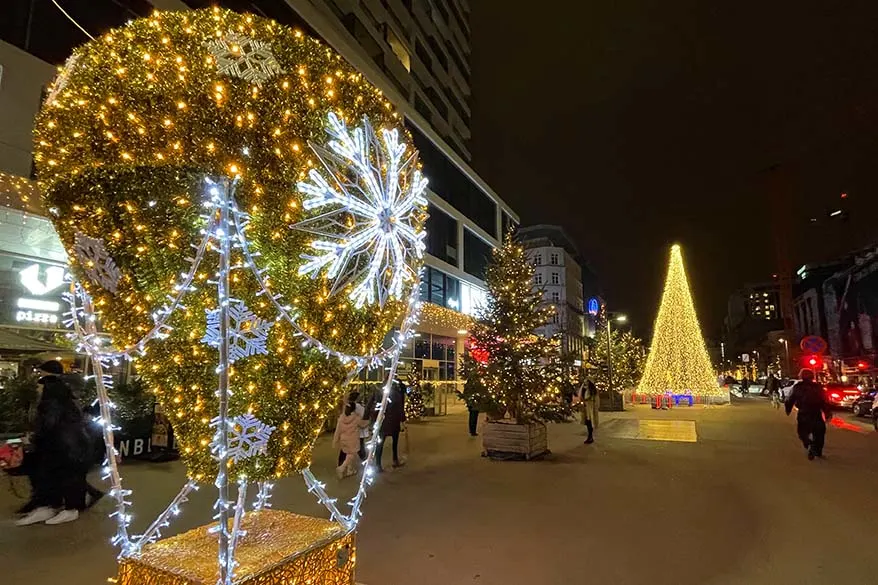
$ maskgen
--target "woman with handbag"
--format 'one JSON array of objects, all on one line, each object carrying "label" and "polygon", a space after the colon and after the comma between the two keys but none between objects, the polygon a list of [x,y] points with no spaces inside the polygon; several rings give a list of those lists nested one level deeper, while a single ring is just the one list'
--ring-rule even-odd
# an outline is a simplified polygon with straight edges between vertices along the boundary
[{"label": "woman with handbag", "polygon": [[31,500],[25,507],[32,510],[15,524],[24,526],[42,522],[49,524],[59,524],[76,520],[85,507],[86,475],[92,459],[91,444],[86,427],[85,418],[74,398],[70,387],[62,380],[63,368],[59,362],[52,360],[38,367],[41,377],[38,382],[40,397],[33,425],[31,461],[29,468],[32,486]]}]

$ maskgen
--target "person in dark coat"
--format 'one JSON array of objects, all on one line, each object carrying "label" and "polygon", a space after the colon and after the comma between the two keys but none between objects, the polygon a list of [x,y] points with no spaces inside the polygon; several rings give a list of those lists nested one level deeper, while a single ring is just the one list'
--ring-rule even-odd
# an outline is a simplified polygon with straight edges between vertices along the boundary
[{"label": "person in dark coat", "polygon": [[814,381],[815,376],[813,371],[809,369],[802,369],[799,375],[801,381],[795,384],[784,407],[788,416],[794,407],[798,408],[797,421],[797,433],[808,454],[808,459],[812,460],[816,457],[822,457],[826,428],[825,422],[833,417],[828,403],[825,398],[823,386]]},{"label": "person in dark coat", "polygon": [[382,459],[384,444],[388,438],[392,438],[393,468],[402,466],[398,453],[398,445],[402,426],[406,419],[404,406],[405,394],[401,381],[395,380],[391,385],[383,421],[380,430],[381,440],[378,444],[375,455],[375,460],[379,472],[383,472]]},{"label": "person in dark coat", "polygon": [[79,516],[79,512],[85,508],[86,474],[92,458],[92,452],[83,414],[75,400],[69,386],[62,381],[63,369],[59,362],[52,360],[41,365],[38,369],[42,377],[38,381],[40,397],[33,425],[32,444],[33,465],[31,469],[32,497],[32,511],[16,522],[21,526],[44,522],[48,524],[59,524],[76,520]]}]

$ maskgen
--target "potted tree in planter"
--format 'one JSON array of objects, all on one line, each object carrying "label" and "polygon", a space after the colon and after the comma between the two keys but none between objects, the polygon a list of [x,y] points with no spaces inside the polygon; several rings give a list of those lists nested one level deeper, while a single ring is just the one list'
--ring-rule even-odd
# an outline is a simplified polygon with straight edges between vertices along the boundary
[{"label": "potted tree in planter", "polygon": [[567,420],[571,409],[564,399],[562,388],[565,374],[558,341],[535,334],[536,329],[546,324],[554,309],[543,300],[541,291],[533,289],[533,268],[527,258],[523,247],[507,236],[502,248],[495,249],[486,273],[486,282],[489,290],[488,301],[471,328],[469,344],[464,356],[463,372],[468,381],[462,395],[467,404],[485,411],[489,417],[482,434],[485,454],[497,458],[533,458],[548,452],[546,422]]}]

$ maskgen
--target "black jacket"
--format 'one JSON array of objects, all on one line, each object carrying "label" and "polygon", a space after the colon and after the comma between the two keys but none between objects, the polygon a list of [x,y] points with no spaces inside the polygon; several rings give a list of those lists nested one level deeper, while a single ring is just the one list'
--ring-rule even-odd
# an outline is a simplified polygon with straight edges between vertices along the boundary
[{"label": "black jacket", "polygon": [[786,413],[789,415],[794,407],[798,408],[798,419],[817,419],[823,416],[827,419],[831,418],[831,410],[825,398],[823,386],[815,382],[803,380],[795,384],[785,404]]},{"label": "black jacket", "polygon": [[44,465],[55,468],[66,468],[91,463],[91,441],[88,435],[83,414],[73,397],[70,388],[57,376],[51,375],[41,378],[40,382],[43,386],[43,390],[34,421],[32,442],[35,451]]},{"label": "black jacket", "polygon": [[389,394],[384,418],[381,427],[381,435],[388,436],[397,433],[401,430],[401,426],[405,419],[404,403],[405,397],[399,383],[394,383]]}]

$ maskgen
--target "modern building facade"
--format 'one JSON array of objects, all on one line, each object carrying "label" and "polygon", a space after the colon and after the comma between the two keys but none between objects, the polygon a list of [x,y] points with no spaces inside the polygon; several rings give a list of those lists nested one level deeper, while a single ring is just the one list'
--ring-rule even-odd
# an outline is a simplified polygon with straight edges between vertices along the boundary
[{"label": "modern building facade", "polygon": [[[137,17],[149,15],[153,10],[185,10],[215,5],[264,16],[314,35],[335,49],[388,97],[404,116],[430,181],[427,257],[421,293],[425,306],[418,335],[403,357],[407,366],[438,382],[460,384],[457,363],[464,346],[469,318],[485,300],[484,272],[492,249],[518,224],[518,217],[469,166],[469,49],[468,0],[149,0],[94,0],[65,6],[81,26],[95,35]],[[0,203],[21,207],[23,188],[32,206],[28,216],[49,225],[32,182],[33,170],[31,150],[33,119],[57,68],[86,37],[53,4],[39,0],[6,0],[0,7],[0,174]],[[0,209],[0,228],[15,231],[15,222]],[[55,237],[55,252],[47,252],[43,261],[64,263],[55,253],[63,250]]]},{"label": "modern building facade", "polygon": [[585,359],[586,337],[594,336],[594,324],[589,325],[584,305],[585,301],[584,282],[589,283],[589,289],[594,281],[593,273],[586,264],[574,243],[560,226],[546,225],[523,227],[518,232],[518,237],[526,249],[528,257],[534,267],[534,289],[541,291],[545,302],[554,307],[554,314],[550,322],[538,330],[540,334],[550,337],[560,335],[563,352],[572,354],[578,359]]}]

